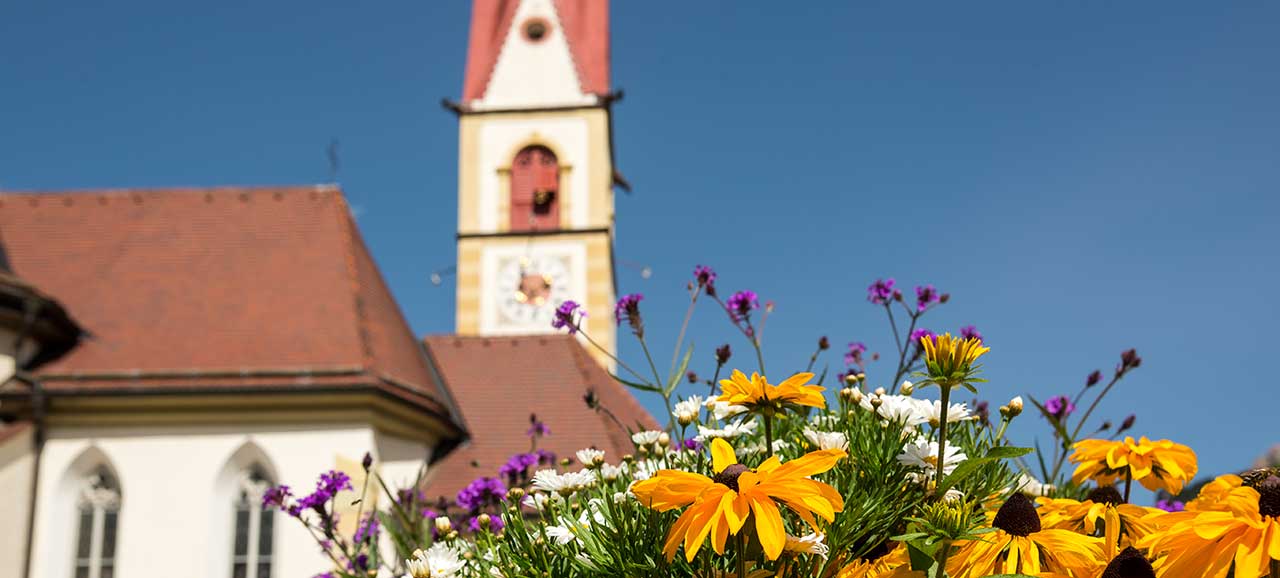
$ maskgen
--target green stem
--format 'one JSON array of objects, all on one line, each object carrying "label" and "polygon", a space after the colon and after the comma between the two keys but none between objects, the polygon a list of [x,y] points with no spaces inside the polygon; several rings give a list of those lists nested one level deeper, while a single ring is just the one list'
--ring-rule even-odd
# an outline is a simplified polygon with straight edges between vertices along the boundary
[{"label": "green stem", "polygon": [[772,443],[773,439],[771,421],[771,415],[765,412],[762,416],[764,423],[766,442],[767,457],[773,457]]},{"label": "green stem", "polygon": [[698,297],[701,293],[701,288],[695,290],[678,334],[677,342],[673,354],[671,365],[670,373],[674,373],[678,362],[684,338],[692,316]]},{"label": "green stem", "polygon": [[638,335],[638,341],[640,342],[644,355],[650,366],[655,378],[655,383],[660,389],[668,415],[668,430],[674,433],[676,429],[675,426],[674,415],[670,400],[671,393],[659,374],[648,347],[646,341],[642,335]]},{"label": "green stem", "polygon": [[746,578],[746,557],[747,553],[746,528],[741,528],[737,537],[738,555],[737,566],[738,564],[737,578]]},{"label": "green stem", "polygon": [[[615,355],[600,345],[583,330],[579,329],[578,333],[591,345],[611,359],[620,367],[624,369],[641,382],[648,380],[623,362]],[[661,383],[656,384],[656,386],[661,387]]]},{"label": "green stem", "polygon": [[938,566],[938,578],[944,578],[947,576],[946,571],[946,567],[950,552],[951,542],[943,539],[939,552],[937,560]]},{"label": "green stem", "polygon": [[947,414],[949,407],[949,399],[951,388],[950,384],[942,383],[940,386],[941,391],[939,424],[938,429],[938,438],[939,452],[936,466],[935,483],[935,488],[941,482],[944,472],[947,427],[948,423],[948,418]]},{"label": "green stem", "polygon": [[1126,482],[1124,495],[1124,499],[1125,503],[1129,502],[1130,495],[1130,491],[1132,484],[1132,474],[1131,470],[1126,470]]},{"label": "green stem", "polygon": [[765,374],[765,365],[762,350],[758,336],[752,335],[751,341],[756,353],[761,375],[763,377]]}]

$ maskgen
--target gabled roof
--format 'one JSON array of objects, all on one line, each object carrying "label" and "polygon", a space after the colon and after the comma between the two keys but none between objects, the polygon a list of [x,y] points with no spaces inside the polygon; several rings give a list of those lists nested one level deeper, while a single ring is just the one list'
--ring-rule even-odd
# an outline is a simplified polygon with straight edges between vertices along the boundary
[{"label": "gabled roof", "polygon": [[[462,411],[464,424],[471,433],[471,440],[428,470],[425,489],[430,500],[443,495],[453,500],[457,492],[477,476],[498,476],[498,469],[514,454],[529,451],[529,414],[534,414],[550,428],[550,435],[539,440],[539,447],[571,459],[577,450],[592,447],[607,451],[606,460],[616,464],[621,456],[635,451],[627,430],[658,429],[653,418],[624,387],[616,382],[583,348],[576,339],[566,335],[502,337],[466,337],[443,335],[425,337],[427,349]],[[604,411],[589,409],[582,398],[591,390],[597,395],[601,407],[616,416],[617,422]]]},{"label": "gabled roof", "polygon": [[332,186],[297,186],[85,191],[49,193],[0,193],[0,237],[14,272],[60,301],[91,336],[65,357],[42,368],[40,374],[49,393],[132,392],[330,388],[373,388],[440,416],[451,430],[447,392],[432,377],[424,354],[366,248],[339,189]]},{"label": "gabled roof", "polygon": [[[610,91],[609,16],[609,0],[554,0],[554,5],[573,58],[582,92],[586,94],[604,95]],[[522,0],[474,0],[463,90],[463,103],[483,98],[493,71],[512,26],[512,21]]]}]

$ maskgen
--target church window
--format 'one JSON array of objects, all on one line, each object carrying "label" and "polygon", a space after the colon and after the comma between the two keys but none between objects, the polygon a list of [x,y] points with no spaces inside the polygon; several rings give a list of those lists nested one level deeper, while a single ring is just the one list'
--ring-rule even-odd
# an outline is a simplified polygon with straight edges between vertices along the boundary
[{"label": "church window", "polygon": [[115,571],[117,535],[121,496],[119,485],[114,476],[105,468],[98,468],[84,480],[80,493],[77,511],[77,532],[74,571],[75,578],[114,578]]},{"label": "church window", "polygon": [[234,533],[232,559],[232,578],[270,578],[273,559],[273,540],[274,510],[263,508],[262,497],[273,485],[261,467],[252,466],[240,476],[238,492],[233,505],[233,523]]},{"label": "church window", "polygon": [[534,145],[523,149],[515,157],[511,171],[511,218],[510,227],[512,231],[538,231],[553,230],[559,227],[559,209],[560,167],[555,154],[549,148]]}]

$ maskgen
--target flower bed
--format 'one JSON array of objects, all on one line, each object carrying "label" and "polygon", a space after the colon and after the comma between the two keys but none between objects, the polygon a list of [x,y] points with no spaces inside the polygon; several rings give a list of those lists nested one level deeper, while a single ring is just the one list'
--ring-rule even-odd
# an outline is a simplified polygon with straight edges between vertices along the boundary
[{"label": "flower bed", "polygon": [[[764,376],[761,336],[770,307],[748,290],[720,299],[713,270],[699,265],[690,284],[690,314],[700,301],[720,307],[754,353],[753,363],[735,363],[729,344],[715,349],[713,377],[704,380],[689,369],[693,349],[683,350],[684,327],[676,338],[679,363],[664,377],[650,359],[638,294],[618,301],[615,320],[640,339],[652,374],[618,361],[620,383],[661,396],[667,409],[665,431],[631,431],[635,451],[619,457],[588,447],[559,462],[536,445],[551,429],[534,418],[528,432],[534,447],[462,490],[453,503],[428,503],[417,489],[387,489],[375,473],[358,493],[386,492],[391,506],[363,516],[350,538],[339,533],[332,502],[351,482],[339,471],[322,475],[313,494],[296,498],[283,486],[266,495],[266,505],[283,509],[307,527],[335,563],[329,576],[495,577],[662,576],[810,577],[941,576],[1197,577],[1280,578],[1280,468],[1217,477],[1185,504],[1181,495],[1198,471],[1193,451],[1172,441],[1128,437],[1136,422],[1131,415],[1117,426],[1089,421],[1103,398],[1143,361],[1134,350],[1125,351],[1109,379],[1099,371],[1090,373],[1078,395],[1030,401],[1055,438],[1044,453],[1015,445],[1006,435],[1009,424],[1025,412],[1025,400],[1015,397],[992,415],[985,402],[956,403],[959,392],[980,393],[982,357],[989,349],[974,326],[940,336],[919,326],[922,318],[951,298],[929,286],[917,287],[911,304],[890,280],[878,280],[868,289],[868,301],[885,310],[894,337],[896,364],[892,377],[868,378],[868,347],[851,342],[844,357],[846,371],[834,377],[811,372],[830,341],[821,337],[807,368],[776,381]],[[557,310],[554,327],[581,334],[583,312],[569,300]],[[1134,483],[1159,493],[1158,508],[1128,503]],[[707,395],[678,398],[673,394],[684,381],[707,388]]]}]

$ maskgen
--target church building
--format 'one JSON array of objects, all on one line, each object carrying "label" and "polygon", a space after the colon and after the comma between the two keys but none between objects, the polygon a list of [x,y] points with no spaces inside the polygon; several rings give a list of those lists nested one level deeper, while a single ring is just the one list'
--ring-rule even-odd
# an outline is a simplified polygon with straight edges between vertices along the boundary
[{"label": "church building", "polygon": [[300,524],[260,505],[263,489],[281,483],[305,490],[323,470],[343,470],[360,486],[366,452],[388,483],[406,488],[419,478],[427,496],[449,499],[476,476],[493,476],[510,455],[528,450],[531,413],[551,429],[539,446],[565,457],[592,445],[617,458],[631,449],[628,431],[656,425],[627,389],[610,378],[610,357],[551,327],[552,312],[568,298],[587,307],[589,335],[605,350],[614,350],[614,188],[620,185],[611,144],[608,3],[601,0],[475,0],[462,97],[449,105],[460,121],[456,333],[421,337],[412,332],[363,239],[340,188],[334,185],[0,192],[0,478],[10,495],[0,506],[0,577],[83,578],[197,576],[216,578],[305,578],[327,570],[330,564]]}]

